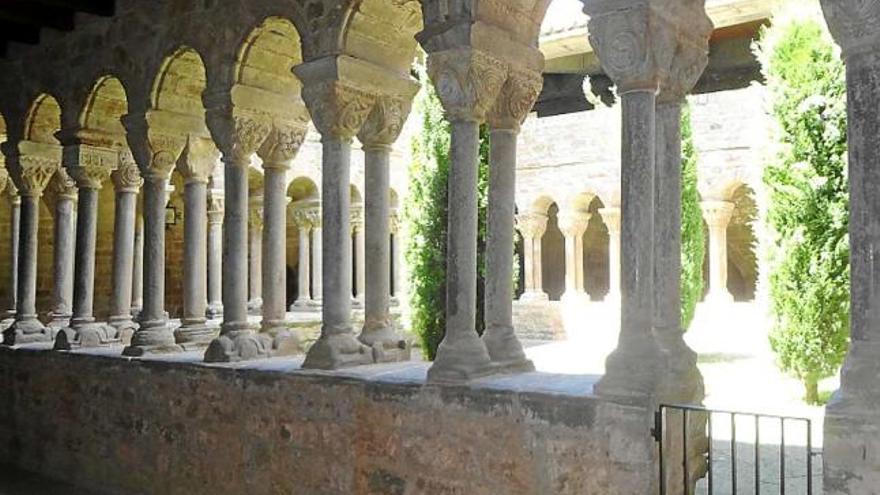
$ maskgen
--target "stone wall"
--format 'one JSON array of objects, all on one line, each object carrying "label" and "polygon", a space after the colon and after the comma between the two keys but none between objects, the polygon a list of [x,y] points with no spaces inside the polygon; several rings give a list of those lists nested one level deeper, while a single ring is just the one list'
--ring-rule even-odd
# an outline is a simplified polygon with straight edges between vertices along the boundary
[{"label": "stone wall", "polygon": [[0,461],[107,493],[142,494],[266,494],[271,493],[397,495],[409,494],[514,495],[590,494],[641,495],[652,493],[654,443],[650,435],[651,416],[647,408],[614,404],[589,396],[595,378],[536,374],[486,379],[467,387],[429,387],[424,385],[425,363],[370,366],[334,374],[300,371],[297,360],[273,360],[241,366],[209,366],[198,363],[129,360],[116,357],[2,348],[0,358]]}]

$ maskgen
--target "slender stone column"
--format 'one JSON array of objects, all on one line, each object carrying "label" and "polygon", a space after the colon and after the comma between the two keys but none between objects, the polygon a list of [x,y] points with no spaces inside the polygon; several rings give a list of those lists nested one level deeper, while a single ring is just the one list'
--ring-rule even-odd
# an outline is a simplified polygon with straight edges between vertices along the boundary
[{"label": "slender stone column", "polygon": [[54,196],[55,216],[55,248],[53,252],[54,256],[54,305],[50,314],[51,320],[47,325],[54,334],[59,330],[68,326],[72,317],[75,237],[75,226],[77,190],[73,181],[63,169],[59,169],[46,191]]},{"label": "slender stone column", "polygon": [[294,70],[304,83],[303,98],[322,138],[322,238],[323,259],[328,262],[323,271],[322,331],[319,338],[308,351],[303,368],[331,369],[373,363],[372,350],[357,340],[353,334],[351,320],[352,298],[352,251],[350,219],[350,156],[352,139],[358,133],[374,104],[374,96],[361,91],[349,82],[336,80],[335,69],[340,61],[329,58],[297,66]]},{"label": "slender stone column", "polygon": [[559,227],[565,238],[565,247],[566,289],[561,298],[565,301],[580,302],[586,299],[583,283],[583,237],[589,222],[590,214],[583,211],[573,211],[569,210],[560,212],[558,219]]},{"label": "slender stone column", "polygon": [[21,198],[14,185],[10,182],[8,186],[9,192],[10,210],[11,210],[9,227],[10,231],[10,262],[9,266],[10,272],[10,282],[8,308],[4,313],[4,319],[0,324],[4,329],[11,325],[14,321],[17,313],[17,299],[20,229],[20,224]]},{"label": "slender stone column", "polygon": [[130,153],[124,152],[121,156],[119,169],[111,175],[115,186],[115,208],[113,258],[112,289],[109,324],[115,327],[123,344],[128,345],[137,326],[132,317],[135,246],[137,215],[137,197],[143,181]]},{"label": "slender stone column", "polygon": [[549,301],[549,295],[543,290],[542,273],[542,239],[546,229],[548,218],[546,214],[533,212],[518,214],[516,218],[517,227],[523,237],[524,275],[524,292],[519,299],[525,301]]},{"label": "slender stone column", "polygon": [[355,266],[354,272],[355,283],[353,305],[359,308],[364,307],[364,296],[366,281],[366,274],[364,265],[366,260],[365,250],[366,248],[366,242],[364,230],[364,224],[363,207],[357,206],[352,209],[351,220],[351,226],[354,239],[353,248],[354,251],[353,258]]},{"label": "slender stone column", "polygon": [[312,267],[311,277],[312,289],[312,296],[311,305],[319,307],[322,305],[323,295],[323,245],[322,247],[323,234],[322,222],[323,216],[320,207],[312,210],[311,217],[312,230],[311,233],[311,245]]},{"label": "slender stone column", "polygon": [[206,316],[210,319],[217,319],[223,315],[222,291],[222,242],[224,199],[222,191],[210,190],[209,194],[207,215],[208,219],[207,249],[208,269],[208,305]]},{"label": "slender stone column", "polygon": [[733,298],[727,288],[728,263],[727,252],[727,230],[734,208],[734,204],[726,201],[702,201],[701,205],[704,219],[708,225],[709,243],[709,270],[710,274],[709,291],[706,297],[707,302],[715,302],[719,303],[732,302]]},{"label": "slender stone column", "polygon": [[10,143],[5,143],[4,151],[11,162],[10,167],[18,176],[21,200],[17,298],[16,318],[12,325],[4,331],[3,344],[10,345],[52,341],[52,333],[39,321],[36,308],[37,263],[38,255],[39,203],[45,189],[60,163],[60,147],[22,141],[16,147]]},{"label": "slender stone column", "polygon": [[190,137],[181,157],[177,163],[185,180],[184,197],[184,237],[183,296],[184,300],[181,327],[175,331],[175,342],[187,350],[204,349],[217,334],[217,327],[207,321],[207,303],[208,255],[207,251],[208,229],[207,220],[208,182],[218,158],[216,149],[211,141],[205,138]]},{"label": "slender stone column", "polygon": [[310,292],[310,239],[311,225],[307,212],[302,209],[294,209],[293,212],[294,221],[298,230],[298,296],[294,303],[290,308],[291,311],[299,310],[308,306],[311,301]]},{"label": "slender stone column", "polygon": [[262,295],[262,290],[263,284],[262,280],[263,224],[263,198],[259,197],[249,201],[248,236],[248,251],[249,255],[248,276],[248,286],[249,290],[248,309],[250,314],[260,314],[262,309],[263,302]]},{"label": "slender stone column", "polygon": [[380,97],[359,135],[365,154],[365,190],[364,223],[358,227],[357,243],[359,247],[357,280],[360,286],[365,276],[367,286],[358,288],[358,297],[363,298],[365,289],[365,323],[358,340],[373,348],[373,355],[377,362],[400,361],[410,360],[411,354],[410,345],[398,332],[390,313],[391,299],[391,216],[390,159],[393,144],[397,139],[410,110],[411,100],[417,90],[414,85],[409,93],[399,97]]},{"label": "slender stone column", "polygon": [[[144,221],[143,214],[137,215],[136,212],[134,247],[133,269],[132,278],[132,292],[131,313],[133,317],[139,317],[141,311],[143,307],[143,264],[144,242]],[[143,196],[141,193],[141,200]]]},{"label": "slender stone column", "polygon": [[261,332],[273,339],[273,355],[289,355],[302,353],[301,336],[287,325],[286,303],[287,289],[286,277],[287,263],[286,259],[287,243],[287,173],[290,163],[295,157],[306,135],[306,126],[298,124],[284,125],[277,124],[259,152],[263,162],[264,173],[263,238],[262,245],[263,299]]},{"label": "slender stone column", "polygon": [[609,239],[608,251],[609,275],[609,288],[606,300],[613,302],[620,302],[620,253],[621,247],[620,243],[621,231],[621,215],[619,207],[600,208],[599,212],[608,231]]},{"label": "slender stone column", "polygon": [[404,283],[401,267],[403,262],[402,251],[402,245],[403,241],[400,226],[400,221],[398,212],[393,209],[391,213],[390,224],[390,228],[392,236],[391,253],[392,266],[391,269],[391,279],[393,286],[392,296],[390,301],[392,306],[396,306],[400,304],[400,300],[404,292]]},{"label": "slender stone column", "polygon": [[822,0],[823,10],[834,38],[841,45],[846,66],[848,117],[849,217],[851,292],[850,321],[850,347],[841,374],[841,386],[826,407],[824,430],[824,488],[827,495],[847,495],[875,493],[880,483],[880,393],[876,380],[880,373],[880,266],[877,262],[880,242],[880,173],[876,140],[880,130],[880,84],[877,75],[880,70],[880,3],[837,0]]}]

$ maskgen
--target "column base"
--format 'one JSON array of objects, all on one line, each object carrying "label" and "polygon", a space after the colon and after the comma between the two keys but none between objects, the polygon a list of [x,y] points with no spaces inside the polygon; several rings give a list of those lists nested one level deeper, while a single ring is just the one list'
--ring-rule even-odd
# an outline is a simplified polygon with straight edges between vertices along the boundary
[{"label": "column base", "polygon": [[3,344],[10,346],[40,342],[51,342],[53,339],[52,331],[44,326],[35,316],[14,321],[3,333]]},{"label": "column base", "polygon": [[231,331],[221,335],[212,340],[205,351],[204,361],[208,363],[229,363],[262,359],[266,359],[272,356],[273,338],[269,335],[256,333],[249,329],[243,330]]},{"label": "column base", "polygon": [[215,302],[209,304],[205,314],[208,319],[218,319],[222,318],[223,314],[223,307],[222,302]]},{"label": "column base", "polygon": [[263,298],[254,298],[256,299],[249,300],[247,304],[248,314],[254,316],[259,316],[262,314]]},{"label": "column base", "polygon": [[308,311],[314,309],[315,305],[311,304],[314,302],[310,299],[297,299],[289,308],[289,312],[295,312]]},{"label": "column base", "polygon": [[663,362],[665,358],[653,337],[649,335],[637,340],[625,341],[620,341],[617,348],[606,358],[605,373],[595,386],[593,391],[598,395],[617,397],[654,397],[658,390],[661,371],[666,368]]},{"label": "column base", "polygon": [[138,330],[139,326],[130,316],[124,315],[118,316],[111,316],[108,323],[117,330],[117,335],[122,344],[126,346],[130,345],[134,333]]},{"label": "column base", "polygon": [[530,372],[535,371],[535,367],[531,360],[526,358],[523,348],[512,327],[493,327],[486,329],[482,338],[493,365],[500,372]]},{"label": "column base", "polygon": [[362,343],[372,349],[374,362],[378,363],[397,362],[403,362],[411,360],[411,344],[397,333],[390,324],[384,327],[369,329],[365,328],[357,339]]},{"label": "column base", "polygon": [[549,301],[549,296],[546,292],[542,291],[526,291],[520,296],[519,300],[527,302],[540,302]]},{"label": "column base", "polygon": [[219,326],[203,322],[185,323],[174,332],[175,342],[187,351],[204,349],[218,336],[219,330]]},{"label": "column base", "polygon": [[63,314],[54,312],[49,314],[50,321],[46,325],[54,335],[57,335],[58,331],[71,325],[72,314]]},{"label": "column base", "polygon": [[260,334],[269,336],[272,340],[272,356],[289,356],[302,354],[304,351],[302,344],[302,338],[299,332],[289,327],[288,323],[284,320],[264,320],[261,325]]},{"label": "column base", "polygon": [[122,356],[137,357],[153,354],[166,354],[179,352],[183,352],[183,348],[175,343],[173,330],[169,325],[167,320],[157,320],[153,321],[145,321],[140,323],[140,328],[134,334],[131,340],[131,344],[123,349]]},{"label": "column base", "polygon": [[8,316],[0,320],[0,331],[4,331],[10,327],[15,321],[15,319],[14,315],[12,316]]},{"label": "column base", "polygon": [[401,305],[400,300],[398,296],[391,296],[389,303],[391,307],[397,307]]},{"label": "column base", "polygon": [[369,364],[374,363],[372,349],[358,341],[350,332],[338,333],[327,335],[325,330],[322,330],[322,335],[309,349],[302,367],[306,369],[321,369],[330,370]]},{"label": "column base", "polygon": [[106,347],[121,344],[116,328],[108,324],[95,322],[74,322],[73,326],[60,329],[55,338],[53,350],[70,350],[74,348],[87,348]]},{"label": "column base", "polygon": [[496,373],[497,369],[492,363],[488,353],[484,345],[475,332],[470,336],[457,338],[455,342],[450,343],[448,338],[444,338],[439,346],[434,363],[428,370],[427,379],[428,383],[447,384],[458,384]]},{"label": "column base", "polygon": [[308,304],[310,307],[317,308],[322,308],[323,304],[321,299],[311,299]]}]

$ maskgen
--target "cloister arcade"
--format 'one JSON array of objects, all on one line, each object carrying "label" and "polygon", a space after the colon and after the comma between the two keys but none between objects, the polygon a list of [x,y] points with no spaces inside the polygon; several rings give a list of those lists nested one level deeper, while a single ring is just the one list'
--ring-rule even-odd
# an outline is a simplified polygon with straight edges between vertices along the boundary
[{"label": "cloister arcade", "polygon": [[[549,0],[253,0],[234,2],[145,2],[118,0],[114,18],[84,18],[75,43],[59,38],[16,50],[0,71],[0,110],[4,124],[4,221],[14,255],[5,274],[9,298],[2,359],[89,359],[95,352],[119,374],[150,373],[182,354],[198,355],[172,376],[111,391],[84,372],[76,384],[118,403],[142,401],[145,413],[213,416],[218,428],[156,427],[150,419],[127,426],[170,443],[190,433],[203,458],[231,440],[245,444],[234,470],[182,452],[175,463],[204,463],[205,478],[181,476],[171,492],[186,493],[186,486],[246,491],[247,477],[223,478],[269,465],[284,474],[286,460],[260,434],[318,444],[295,469],[309,471],[310,460],[325,468],[318,486],[302,493],[390,493],[382,483],[399,483],[376,458],[400,455],[390,444],[407,446],[418,482],[419,493],[652,493],[657,486],[651,425],[658,402],[699,403],[704,395],[702,378],[679,325],[681,105],[706,68],[713,24],[700,0],[584,1],[591,44],[620,101],[620,131],[608,129],[622,145],[619,189],[515,202],[518,132],[541,92],[544,58],[536,43]],[[871,170],[878,119],[877,1],[825,0],[827,18],[849,66],[853,276],[852,346],[840,392],[827,411],[825,470],[829,493],[856,494],[880,485],[877,376],[876,286],[876,174]],[[419,86],[410,73],[419,46],[426,52],[427,69],[451,127],[445,333],[433,364],[382,383],[383,367],[368,367],[410,361],[410,344],[392,322],[392,297],[402,285],[391,159]],[[620,299],[620,338],[603,375],[574,382],[535,372],[513,330],[513,250],[515,227],[523,234],[524,298]],[[748,296],[754,260],[742,252],[754,207],[746,185],[719,197],[704,192],[702,206],[709,241],[709,297]],[[477,182],[479,125],[489,125],[491,146],[484,334],[476,334]],[[162,492],[171,460],[160,455],[143,464],[129,448],[92,458],[121,488],[132,482]],[[295,366],[309,393],[282,390],[268,357],[305,355]],[[402,442],[394,436],[404,422],[435,422],[440,438],[429,453],[419,440]],[[320,309],[321,336],[307,348],[286,313]],[[671,471],[672,485],[701,475],[706,440],[695,427],[686,452],[692,472]],[[201,390],[195,375],[241,371],[219,386],[243,386],[234,399]],[[517,475],[470,450],[470,442],[519,453]],[[532,440],[557,462],[591,468],[587,474],[534,464]],[[279,425],[271,414],[284,414],[286,393],[300,394],[301,416]],[[466,491],[491,469],[503,471],[489,488]],[[113,461],[157,472],[127,476]],[[341,475],[354,450],[368,460]],[[165,384],[176,397],[146,405]],[[223,409],[250,406],[251,392],[263,400],[261,411]],[[417,401],[431,413],[413,419],[408,401]],[[342,417],[356,416],[357,431],[335,427]],[[61,414],[39,413],[53,422],[78,413],[75,406]],[[24,379],[3,363],[5,384]],[[564,284],[549,262],[564,258]],[[23,428],[25,413],[15,412],[8,423]],[[353,310],[363,308],[363,326],[354,323]],[[213,406],[180,405],[214,398]],[[351,165],[362,160],[362,177]]]}]

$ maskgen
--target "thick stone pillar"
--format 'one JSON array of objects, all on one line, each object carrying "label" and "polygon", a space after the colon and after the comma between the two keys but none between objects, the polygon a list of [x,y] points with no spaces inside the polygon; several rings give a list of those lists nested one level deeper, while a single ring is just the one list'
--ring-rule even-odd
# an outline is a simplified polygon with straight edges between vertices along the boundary
[{"label": "thick stone pillar", "polygon": [[61,147],[24,141],[16,147],[11,143],[5,143],[11,173],[15,174],[21,197],[17,297],[16,318],[12,325],[4,331],[3,344],[12,345],[51,341],[53,337],[51,332],[39,321],[36,306],[37,263],[39,246],[38,234],[39,224],[39,204],[44,191],[53,175],[59,167],[61,159]]},{"label": "thick stone pillar", "polygon": [[562,296],[562,301],[581,302],[586,302],[587,296],[584,288],[583,265],[583,237],[591,216],[588,212],[575,210],[563,210],[558,217],[558,225],[565,238],[565,291]]},{"label": "thick stone pillar", "polygon": [[[378,101],[359,135],[365,154],[365,202],[364,223],[358,227],[361,239],[365,237],[363,246],[358,248],[367,252],[357,257],[357,264],[362,267],[356,277],[366,276],[365,313],[365,323],[358,340],[372,348],[377,362],[410,360],[410,344],[398,333],[390,313],[391,279],[391,255],[390,158],[393,142],[397,139],[410,110],[411,99],[416,90],[415,86],[411,93],[400,98],[382,97]],[[359,290],[359,298],[364,294]]]},{"label": "thick stone pillar", "polygon": [[841,386],[826,407],[824,430],[824,490],[827,495],[849,495],[875,493],[880,485],[880,390],[877,383],[880,372],[880,265],[876,261],[880,256],[880,204],[877,136],[880,132],[880,48],[880,3],[839,0],[822,0],[823,10],[834,38],[841,45],[846,66],[848,117],[849,188],[850,192],[849,216],[851,292],[850,323],[850,348],[841,373]]},{"label": "thick stone pillar", "polygon": [[111,175],[115,188],[115,204],[112,289],[109,324],[115,327],[123,344],[128,345],[137,326],[132,317],[133,291],[135,273],[134,268],[137,216],[137,196],[143,182],[136,164],[128,151],[121,154],[119,168]]},{"label": "thick stone pillar", "polygon": [[58,333],[55,343],[55,350],[69,350],[72,346],[93,347],[108,345],[119,342],[117,329],[105,323],[97,322],[93,313],[97,238],[98,204],[100,191],[118,162],[118,153],[111,150],[80,144],[65,147],[65,167],[76,182],[78,189],[78,198],[74,284],[74,302],[73,315],[69,326]]},{"label": "thick stone pillar", "polygon": [[207,218],[208,217],[207,251],[208,267],[208,305],[205,315],[210,319],[217,319],[223,315],[222,291],[222,242],[224,199],[222,191],[209,190]]},{"label": "thick stone pillar", "polygon": [[[144,224],[143,211],[139,216],[136,212],[134,247],[133,269],[132,278],[132,292],[131,313],[133,317],[138,318],[143,307],[143,264],[144,242]],[[139,195],[142,201],[143,194]]]},{"label": "thick stone pillar", "polygon": [[9,261],[10,279],[9,297],[7,310],[3,314],[3,320],[0,324],[0,327],[7,328],[14,322],[17,311],[18,266],[19,262],[20,223],[21,198],[16,188],[10,181],[7,188],[11,214],[9,227],[10,231]]},{"label": "thick stone pillar", "polygon": [[260,315],[262,309],[263,301],[262,296],[263,280],[262,263],[263,245],[263,197],[249,199],[248,236],[248,309],[250,314]]},{"label": "thick stone pillar", "polygon": [[77,189],[73,181],[64,169],[59,169],[47,189],[47,194],[51,193],[54,198],[54,226],[55,232],[54,269],[53,308],[50,314],[51,319],[47,325],[54,333],[70,324],[70,320],[73,314],[73,287],[74,271],[75,233]]},{"label": "thick stone pillar", "polygon": [[495,368],[510,371],[534,371],[534,364],[526,358],[523,348],[515,334],[513,323],[513,264],[515,221],[515,192],[517,156],[517,137],[522,123],[533,107],[543,85],[542,75],[538,72],[511,71],[493,108],[488,115],[490,130],[490,165],[486,251],[485,330],[482,338]]},{"label": "thick stone pillar", "polygon": [[734,208],[734,203],[723,201],[702,201],[701,206],[704,219],[708,225],[709,245],[709,290],[706,296],[706,301],[719,303],[732,302],[733,298],[727,287],[728,264],[727,251],[727,228],[731,219]]},{"label": "thick stone pillar", "polygon": [[207,250],[208,230],[207,214],[208,192],[208,183],[218,157],[216,149],[211,141],[205,138],[194,137],[189,139],[182,156],[177,162],[185,180],[184,197],[184,220],[183,313],[180,327],[175,332],[175,342],[186,350],[204,349],[217,336],[218,328],[207,320],[207,304],[208,254]]},{"label": "thick stone pillar", "polygon": [[310,270],[310,235],[312,228],[307,211],[303,209],[294,209],[292,212],[294,222],[298,230],[298,294],[294,304],[290,306],[290,311],[300,310],[308,307],[311,301],[310,290],[311,283]]},{"label": "thick stone pillar", "polygon": [[366,261],[366,240],[364,230],[364,220],[363,207],[359,205],[352,208],[350,223],[354,240],[353,245],[354,277],[355,284],[353,295],[353,303],[354,307],[362,308],[364,305],[364,297],[366,282],[366,273],[364,265]]},{"label": "thick stone pillar", "polygon": [[494,369],[486,346],[476,333],[477,201],[477,179],[479,144],[479,127],[497,98],[507,77],[506,65],[483,52],[472,49],[461,49],[430,53],[428,57],[428,72],[435,85],[451,126],[451,139],[448,202],[448,226],[446,312],[446,333],[438,348],[435,360],[428,372],[429,382],[453,383],[465,381],[492,373]]},{"label": "thick stone pillar", "polygon": [[531,212],[519,214],[516,218],[517,226],[523,239],[524,291],[519,300],[526,301],[549,301],[549,296],[543,289],[542,264],[542,238],[546,231],[548,216],[542,213]]},{"label": "thick stone pillar", "polygon": [[294,71],[304,83],[303,98],[322,139],[322,240],[324,265],[323,278],[322,324],[321,336],[308,351],[303,368],[333,369],[373,362],[372,350],[356,339],[353,333],[351,320],[352,300],[352,251],[350,219],[350,156],[352,139],[359,131],[374,105],[374,96],[358,89],[357,83],[338,79],[338,70],[347,65],[347,59],[328,57],[297,66]]},{"label": "thick stone pillar", "polygon": [[620,243],[621,231],[621,213],[619,207],[600,208],[599,213],[608,230],[609,240],[608,250],[609,276],[609,288],[606,300],[612,302],[620,302],[620,253],[621,247]]},{"label": "thick stone pillar", "polygon": [[290,163],[295,157],[306,135],[306,126],[298,124],[282,125],[277,124],[259,152],[264,168],[262,266],[263,298],[261,332],[273,339],[273,355],[289,355],[301,353],[301,336],[287,324],[286,284],[287,256],[287,181],[286,176]]}]

